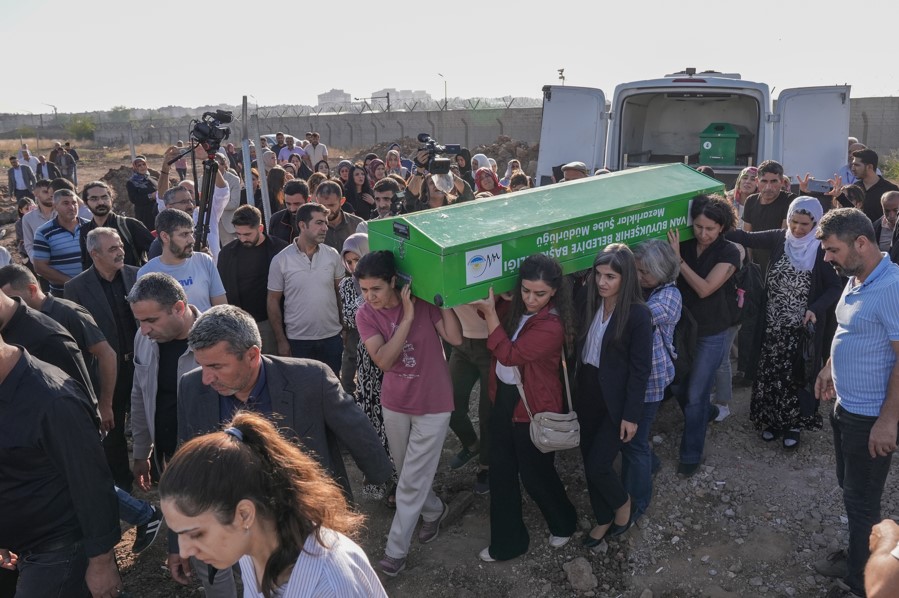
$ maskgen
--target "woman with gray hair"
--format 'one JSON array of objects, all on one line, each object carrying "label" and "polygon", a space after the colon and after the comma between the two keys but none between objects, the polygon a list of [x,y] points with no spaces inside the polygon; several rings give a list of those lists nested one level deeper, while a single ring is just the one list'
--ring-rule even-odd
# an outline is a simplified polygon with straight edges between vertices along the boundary
[{"label": "woman with gray hair", "polygon": [[650,239],[633,248],[639,282],[651,313],[653,329],[652,352],[652,367],[647,386],[642,413],[634,439],[622,445],[622,480],[632,500],[632,510],[631,523],[636,522],[648,508],[652,495],[652,473],[662,466],[649,443],[651,428],[667,387],[674,378],[673,347],[674,329],[681,316],[682,296],[675,283],[679,273],[679,260],[668,243],[659,239]]}]

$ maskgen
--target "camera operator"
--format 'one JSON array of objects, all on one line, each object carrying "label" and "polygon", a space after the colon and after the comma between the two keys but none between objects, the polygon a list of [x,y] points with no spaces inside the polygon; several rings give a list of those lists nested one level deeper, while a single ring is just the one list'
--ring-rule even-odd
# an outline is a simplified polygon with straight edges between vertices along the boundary
[{"label": "camera operator", "polygon": [[[207,198],[207,209],[211,210],[211,217],[209,223],[209,232],[207,238],[207,246],[210,251],[214,261],[216,261],[221,247],[220,242],[220,221],[230,198],[230,188],[228,183],[225,179],[221,167],[216,172],[215,186],[211,200]],[[170,146],[165,152],[159,178],[157,193],[157,202],[162,202],[162,198],[169,187],[169,162],[177,157],[182,151],[175,146]],[[202,160],[206,159],[202,146],[196,146],[197,160]],[[192,214],[195,226],[199,217],[199,207],[195,207]],[[159,209],[166,209],[164,203]],[[203,181],[199,181],[201,189]],[[199,206],[199,198],[195,203]]]},{"label": "camera operator", "polygon": [[[470,185],[463,179],[451,172],[444,175],[431,175],[427,169],[431,153],[426,149],[420,149],[414,158],[415,172],[409,181],[406,191],[406,205],[407,211],[415,211],[439,207],[456,203],[473,200],[474,196]],[[453,183],[452,188],[448,193],[440,190],[434,177],[446,177],[451,178]]]},{"label": "camera operator", "polygon": [[[375,203],[370,220],[382,219],[392,217],[405,212],[405,193],[401,188],[399,183],[394,179],[388,176],[378,181],[375,185],[373,190]],[[356,227],[356,233],[368,233],[368,221],[363,221]]]}]

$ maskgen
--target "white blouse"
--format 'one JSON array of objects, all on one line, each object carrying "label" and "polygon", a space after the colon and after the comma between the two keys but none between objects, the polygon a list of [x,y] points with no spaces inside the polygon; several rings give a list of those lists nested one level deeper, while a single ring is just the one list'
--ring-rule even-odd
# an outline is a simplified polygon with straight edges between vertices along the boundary
[{"label": "white blouse", "polygon": [[[287,583],[277,588],[274,595],[280,598],[388,598],[386,593],[377,575],[372,568],[364,551],[354,542],[344,535],[322,527],[321,534],[327,548],[318,543],[313,533],[308,536]],[[258,590],[259,584],[252,559],[248,554],[239,560],[244,588],[244,598],[263,598],[263,594]]]},{"label": "white blouse", "polygon": [[598,368],[600,361],[602,340],[607,329],[608,325],[611,320],[611,313],[608,319],[604,323],[604,307],[603,302],[600,302],[600,306],[594,318],[588,333],[583,350],[582,360],[584,364],[588,363]]}]

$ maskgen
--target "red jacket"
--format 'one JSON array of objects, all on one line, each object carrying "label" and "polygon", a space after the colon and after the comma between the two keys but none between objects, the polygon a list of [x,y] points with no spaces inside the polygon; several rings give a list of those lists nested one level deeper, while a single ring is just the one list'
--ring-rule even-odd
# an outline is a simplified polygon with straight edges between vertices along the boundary
[{"label": "red jacket", "polygon": [[[562,385],[559,372],[563,344],[564,330],[560,317],[553,311],[552,302],[528,320],[514,342],[510,341],[503,327],[498,327],[487,337],[487,346],[491,353],[491,365],[488,388],[491,401],[495,401],[497,385],[495,370],[497,360],[508,366],[518,366],[520,371],[527,401],[532,413],[550,412],[565,413]],[[513,421],[526,423],[530,421],[523,403],[519,402],[513,413]],[[496,308],[501,321],[509,305],[501,302]]]}]

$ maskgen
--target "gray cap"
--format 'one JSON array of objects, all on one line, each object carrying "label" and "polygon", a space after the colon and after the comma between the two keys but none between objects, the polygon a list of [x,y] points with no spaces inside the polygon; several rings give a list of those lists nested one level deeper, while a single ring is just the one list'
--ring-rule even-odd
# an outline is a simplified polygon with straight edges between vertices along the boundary
[{"label": "gray cap", "polygon": [[589,176],[589,172],[585,163],[579,161],[575,161],[566,164],[562,166],[562,171],[569,170],[576,170],[581,172],[585,175]]}]

